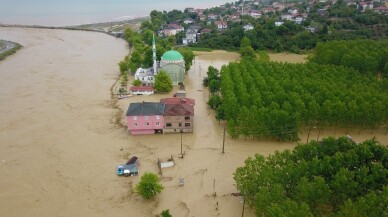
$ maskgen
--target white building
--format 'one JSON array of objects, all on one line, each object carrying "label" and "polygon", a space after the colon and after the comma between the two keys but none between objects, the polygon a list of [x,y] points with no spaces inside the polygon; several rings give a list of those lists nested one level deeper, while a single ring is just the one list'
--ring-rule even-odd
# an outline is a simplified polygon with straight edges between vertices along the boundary
[{"label": "white building", "polygon": [[251,24],[249,23],[243,26],[245,32],[246,31],[253,30],[254,28],[255,27]]},{"label": "white building", "polygon": [[155,82],[154,76],[157,74],[157,69],[156,52],[156,48],[155,37],[153,36],[152,44],[153,44],[152,48],[153,52],[153,67],[145,69],[142,68],[138,68],[134,76],[135,80],[140,80],[144,86],[153,86]]}]

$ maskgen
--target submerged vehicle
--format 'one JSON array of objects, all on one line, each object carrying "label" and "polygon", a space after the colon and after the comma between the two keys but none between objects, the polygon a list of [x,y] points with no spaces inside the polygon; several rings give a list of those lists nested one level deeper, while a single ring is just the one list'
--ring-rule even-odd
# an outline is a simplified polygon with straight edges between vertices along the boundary
[{"label": "submerged vehicle", "polygon": [[138,159],[136,156],[133,156],[125,165],[121,164],[117,166],[116,171],[117,175],[122,176],[120,175],[129,176],[133,176],[138,175],[139,171],[138,168],[139,164]]}]

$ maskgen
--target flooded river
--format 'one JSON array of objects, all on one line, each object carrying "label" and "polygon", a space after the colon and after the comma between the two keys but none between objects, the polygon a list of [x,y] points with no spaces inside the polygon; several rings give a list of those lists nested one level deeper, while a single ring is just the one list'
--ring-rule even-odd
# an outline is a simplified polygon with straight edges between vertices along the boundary
[{"label": "flooded river", "polygon": [[[275,151],[294,147],[295,143],[280,143],[269,141],[244,141],[244,139],[233,140],[227,136],[225,142],[225,153],[221,154],[223,141],[223,127],[215,120],[213,111],[209,110],[206,104],[208,94],[201,84],[209,65],[217,67],[238,59],[238,54],[219,51],[208,53],[198,53],[192,68],[188,73],[185,81],[187,96],[196,99],[194,127],[194,133],[182,135],[182,145],[185,155],[184,159],[179,158],[181,142],[181,136],[176,134],[137,136],[130,135],[125,127],[124,113],[131,102],[148,101],[158,101],[173,94],[142,96],[135,96],[118,101],[112,97],[110,89],[114,84],[119,73],[117,63],[129,52],[124,41],[103,34],[77,31],[0,28],[0,38],[20,43],[24,48],[0,63],[0,213],[4,216],[141,216],[153,216],[168,208],[173,216],[240,216],[242,209],[241,197],[232,197],[230,193],[236,192],[233,179],[233,173],[237,167],[243,165],[244,160],[255,153],[267,155]],[[132,190],[141,177],[118,177],[115,173],[115,167],[134,155],[138,156],[140,161],[140,175],[147,171],[158,173],[157,159],[165,160],[172,155],[175,159],[176,166],[164,170],[161,179],[165,189],[155,199],[148,201],[142,199]],[[255,216],[250,210],[246,208],[244,217]],[[184,186],[178,186],[180,176],[186,181]],[[212,196],[215,191],[217,196]]]}]

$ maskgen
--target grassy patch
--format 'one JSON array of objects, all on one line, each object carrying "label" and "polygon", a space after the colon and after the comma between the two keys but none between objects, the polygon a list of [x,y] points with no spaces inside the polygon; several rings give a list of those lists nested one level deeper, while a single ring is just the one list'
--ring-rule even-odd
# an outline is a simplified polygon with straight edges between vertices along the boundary
[{"label": "grassy patch", "polygon": [[0,61],[5,59],[7,57],[13,54],[22,47],[20,44],[16,43],[14,43],[15,45],[15,47],[2,53],[0,53]]},{"label": "grassy patch", "polygon": [[189,50],[194,51],[210,52],[211,52],[214,50],[209,48],[193,47],[187,47]]}]

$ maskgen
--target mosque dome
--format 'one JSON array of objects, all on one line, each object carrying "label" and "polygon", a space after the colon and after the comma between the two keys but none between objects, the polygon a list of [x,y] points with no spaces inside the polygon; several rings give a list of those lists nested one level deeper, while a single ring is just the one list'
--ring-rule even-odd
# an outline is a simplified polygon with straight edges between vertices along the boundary
[{"label": "mosque dome", "polygon": [[165,61],[168,62],[172,61],[173,62],[180,61],[184,59],[182,55],[177,51],[173,50],[171,50],[166,52],[162,55],[161,60],[161,61]]}]

